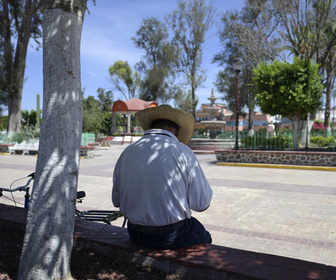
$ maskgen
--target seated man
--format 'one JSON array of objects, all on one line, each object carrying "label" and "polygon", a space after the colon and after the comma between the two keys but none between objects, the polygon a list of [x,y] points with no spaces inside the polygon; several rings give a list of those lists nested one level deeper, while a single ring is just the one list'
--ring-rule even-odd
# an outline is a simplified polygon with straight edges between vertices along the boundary
[{"label": "seated man", "polygon": [[135,114],[138,123],[145,132],[143,137],[126,148],[119,158],[114,169],[113,180],[112,200],[115,207],[120,207],[120,211],[128,220],[128,232],[131,240],[137,244],[152,248],[163,249],[179,248],[200,243],[211,243],[211,235],[198,220],[191,216],[191,210],[198,211],[204,211],[209,207],[212,196],[212,190],[205,176],[195,155],[189,147],[185,145],[190,141],[194,130],[194,120],[193,116],[168,105],[161,106],[140,111]]}]

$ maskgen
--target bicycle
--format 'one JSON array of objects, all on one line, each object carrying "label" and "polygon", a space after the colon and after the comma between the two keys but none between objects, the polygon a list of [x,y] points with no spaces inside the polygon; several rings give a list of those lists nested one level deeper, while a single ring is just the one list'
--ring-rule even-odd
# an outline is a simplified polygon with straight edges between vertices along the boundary
[{"label": "bicycle", "polygon": [[[15,196],[14,198],[13,192],[20,191],[20,192],[23,191],[25,192],[24,199],[24,208],[28,209],[29,208],[30,196],[30,188],[29,186],[30,184],[34,179],[35,172],[33,172],[26,177],[20,178],[12,182],[9,188],[0,188],[0,197],[2,197],[2,196],[14,202],[15,207],[17,207],[17,204],[23,204],[21,203],[16,201]],[[20,180],[27,178],[28,177],[30,177],[26,184],[24,186],[20,186],[15,188],[12,188],[13,184]],[[3,195],[3,192],[7,192],[11,193],[11,198],[8,197]]]},{"label": "bicycle", "polygon": [[[121,212],[120,211],[110,210],[93,210],[81,211],[76,208],[76,218],[81,219],[93,221],[103,222],[111,226],[111,222],[123,216]],[[86,195],[87,194],[83,191],[78,191],[77,194],[77,203],[82,203],[83,199]],[[125,219],[123,223],[122,227],[125,227],[126,219]]]},{"label": "bicycle", "polygon": [[[29,186],[34,179],[35,171],[26,177],[20,178],[12,182],[9,188],[0,188],[0,197],[4,197],[14,202],[15,207],[17,207],[17,204],[21,203],[16,201],[15,197],[14,197],[13,193],[17,191],[25,191],[24,200],[24,208],[29,208],[30,198],[30,188]],[[122,216],[121,211],[103,210],[95,210],[79,211],[76,206],[75,213],[75,217],[79,219],[94,221],[99,222],[103,222],[111,226],[111,222],[117,219]],[[12,188],[13,184],[18,181],[26,178],[29,177],[29,179],[24,186],[20,186],[16,188]],[[87,194],[83,191],[77,191],[77,198],[76,203],[82,203],[83,199]],[[3,192],[7,192],[11,193],[12,198],[3,195]],[[124,220],[123,227],[124,227],[126,222]]]}]

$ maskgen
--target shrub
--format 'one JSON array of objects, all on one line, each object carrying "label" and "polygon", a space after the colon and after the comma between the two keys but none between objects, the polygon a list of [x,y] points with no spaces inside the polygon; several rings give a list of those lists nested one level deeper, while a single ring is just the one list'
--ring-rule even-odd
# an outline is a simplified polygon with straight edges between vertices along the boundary
[{"label": "shrub", "polygon": [[310,139],[310,143],[315,145],[319,147],[326,147],[330,146],[332,147],[336,145],[336,139],[334,137],[330,136],[331,137],[327,137],[320,135],[318,136],[311,136]]}]

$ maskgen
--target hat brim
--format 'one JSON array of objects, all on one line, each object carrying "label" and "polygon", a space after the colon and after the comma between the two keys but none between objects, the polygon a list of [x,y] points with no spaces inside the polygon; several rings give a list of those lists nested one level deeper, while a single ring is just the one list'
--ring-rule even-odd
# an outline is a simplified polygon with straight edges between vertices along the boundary
[{"label": "hat brim", "polygon": [[154,120],[161,119],[167,119],[175,123],[180,127],[180,131],[178,137],[177,137],[179,141],[185,144],[188,144],[193,135],[195,126],[194,117],[190,114],[178,109],[173,108],[169,105],[161,105],[157,107],[148,108],[137,112],[135,115],[137,122],[141,127],[145,131],[149,129],[151,124]]}]

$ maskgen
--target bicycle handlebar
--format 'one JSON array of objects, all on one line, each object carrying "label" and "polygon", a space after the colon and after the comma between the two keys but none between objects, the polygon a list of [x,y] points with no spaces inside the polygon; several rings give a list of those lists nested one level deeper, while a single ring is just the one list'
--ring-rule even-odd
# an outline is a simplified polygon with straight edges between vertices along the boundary
[{"label": "bicycle handlebar", "polygon": [[[33,181],[35,176],[35,172],[32,173],[27,176],[28,177],[30,177],[26,184],[24,186],[20,186],[15,188],[11,188],[13,184],[19,180],[26,178],[26,177],[15,180],[16,181],[13,181],[9,188],[0,188],[0,197],[4,196],[3,195],[3,192],[7,192],[11,193],[12,199],[11,199],[14,203],[16,207],[16,201],[12,193],[18,191],[25,191],[26,193],[24,197],[25,197],[25,208],[28,208],[29,206],[30,197],[29,190],[30,188],[28,187],[32,181]],[[78,191],[77,194],[77,202],[81,202],[81,198],[84,198],[86,195],[85,191]]]},{"label": "bicycle handlebar", "polygon": [[0,188],[0,196],[1,196],[3,191],[9,192],[22,191],[26,191],[28,186],[29,186],[31,182],[34,178],[34,175],[31,175],[35,173],[33,173],[26,177],[31,177],[26,184],[26,185],[18,187],[13,189],[7,188]]}]

